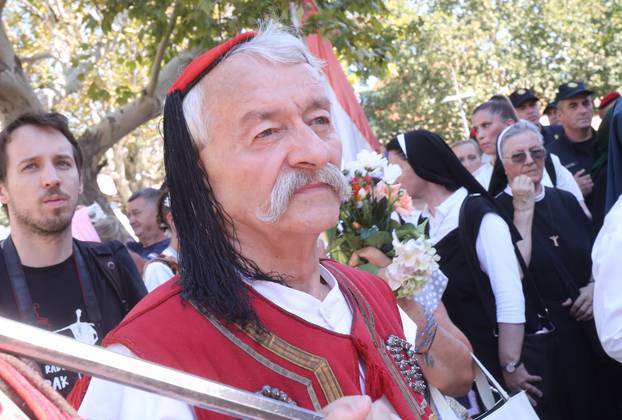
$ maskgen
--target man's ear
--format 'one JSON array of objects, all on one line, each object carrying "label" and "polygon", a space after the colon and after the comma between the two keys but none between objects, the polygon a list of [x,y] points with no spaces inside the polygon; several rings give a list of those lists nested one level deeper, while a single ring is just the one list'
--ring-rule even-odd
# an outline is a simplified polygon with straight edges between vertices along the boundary
[{"label": "man's ear", "polygon": [[8,191],[7,190],[4,183],[0,183],[0,204],[6,205],[9,201]]}]

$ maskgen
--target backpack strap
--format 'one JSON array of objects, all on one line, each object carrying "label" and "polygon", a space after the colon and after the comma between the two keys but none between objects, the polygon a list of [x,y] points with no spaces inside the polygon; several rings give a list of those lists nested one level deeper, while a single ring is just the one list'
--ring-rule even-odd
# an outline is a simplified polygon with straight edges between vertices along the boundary
[{"label": "backpack strap", "polygon": [[545,168],[547,172],[548,173],[553,185],[553,187],[557,187],[557,176],[555,167],[552,159],[549,153],[547,153],[545,161]]},{"label": "backpack strap", "polygon": [[152,263],[157,262],[167,265],[175,275],[178,273],[178,261],[174,258],[163,254],[159,254],[156,258],[149,260],[144,264],[142,272],[145,273],[146,267]]},{"label": "backpack strap", "polygon": [[[84,255],[88,255],[109,283],[117,295],[121,303],[123,310],[127,313],[147,292],[139,272],[124,246],[118,241],[113,241],[102,243],[76,241],[78,245],[83,251]],[[126,275],[122,279],[122,272]]]}]

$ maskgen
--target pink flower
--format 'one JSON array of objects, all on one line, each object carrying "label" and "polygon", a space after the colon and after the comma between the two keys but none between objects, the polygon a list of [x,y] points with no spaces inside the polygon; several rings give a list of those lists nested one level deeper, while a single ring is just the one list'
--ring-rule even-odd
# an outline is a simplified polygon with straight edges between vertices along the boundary
[{"label": "pink flower", "polygon": [[406,191],[402,190],[399,193],[399,198],[394,204],[394,209],[400,216],[404,217],[410,215],[414,211],[414,207],[410,195]]},{"label": "pink flower", "polygon": [[[381,182],[377,183],[374,191],[374,195],[376,200],[380,200],[390,195],[393,200],[398,196],[400,189],[400,184],[388,185],[383,181],[379,181]],[[389,189],[390,186],[390,191]]]}]

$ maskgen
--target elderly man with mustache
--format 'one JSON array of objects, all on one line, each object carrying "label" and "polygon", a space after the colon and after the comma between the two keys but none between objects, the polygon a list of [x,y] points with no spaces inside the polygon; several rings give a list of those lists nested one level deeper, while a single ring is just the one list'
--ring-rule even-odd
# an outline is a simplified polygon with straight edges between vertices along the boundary
[{"label": "elderly man with mustache", "polygon": [[[166,175],[180,246],[180,275],[152,292],[105,341],[110,348],[316,411],[324,409],[328,418],[365,418],[374,400],[374,408],[383,405],[402,419],[428,419],[433,411],[424,395],[427,379],[447,393],[465,394],[473,377],[467,345],[454,337],[451,327],[423,314],[414,322],[400,311],[388,286],[378,278],[328,260],[319,261],[316,243],[319,234],[336,224],[340,202],[348,195],[348,186],[339,170],[342,147],[332,123],[328,86],[320,65],[301,40],[271,22],[263,30],[241,34],[195,59],[170,89],[165,103],[164,130]],[[94,379],[85,395],[80,411],[86,418],[155,419],[218,418],[216,414],[161,397]],[[420,334],[427,345],[418,346],[417,329],[424,333],[436,332],[434,338]]]}]

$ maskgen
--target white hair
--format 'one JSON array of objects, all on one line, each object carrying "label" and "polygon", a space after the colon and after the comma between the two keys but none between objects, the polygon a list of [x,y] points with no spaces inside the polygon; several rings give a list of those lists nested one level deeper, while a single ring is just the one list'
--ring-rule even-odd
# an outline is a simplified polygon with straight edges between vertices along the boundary
[{"label": "white hair", "polygon": [[520,121],[507,127],[503,130],[499,136],[498,141],[498,151],[500,156],[503,156],[503,148],[507,141],[511,138],[522,133],[526,132],[530,132],[536,136],[540,144],[543,145],[543,137],[538,127],[534,124],[526,120],[518,120]]},{"label": "white hair", "polygon": [[[313,55],[303,41],[280,23],[270,20],[261,26],[253,38],[234,47],[223,57],[222,62],[236,55],[244,55],[262,59],[272,64],[294,65],[299,64],[308,64],[321,75],[324,62]],[[207,133],[207,126],[209,119],[205,112],[205,96],[201,84],[197,83],[186,95],[183,101],[183,113],[192,138],[195,144],[205,144],[208,138]]]}]

